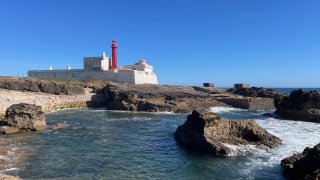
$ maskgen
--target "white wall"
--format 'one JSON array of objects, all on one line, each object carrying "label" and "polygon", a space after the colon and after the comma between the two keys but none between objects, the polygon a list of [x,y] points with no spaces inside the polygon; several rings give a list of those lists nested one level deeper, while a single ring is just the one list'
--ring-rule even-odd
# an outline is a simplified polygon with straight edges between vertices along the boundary
[{"label": "white wall", "polygon": [[109,80],[117,82],[133,84],[158,84],[157,77],[154,73],[147,72],[143,71],[131,70],[120,70],[98,71],[94,71],[72,70],[52,70],[50,71],[29,71],[28,74],[29,77],[45,78],[49,78],[76,79],[94,79]]},{"label": "white wall", "polygon": [[158,84],[158,82],[157,77],[155,73],[153,73],[142,71],[134,71],[135,73],[135,80],[134,84]]}]

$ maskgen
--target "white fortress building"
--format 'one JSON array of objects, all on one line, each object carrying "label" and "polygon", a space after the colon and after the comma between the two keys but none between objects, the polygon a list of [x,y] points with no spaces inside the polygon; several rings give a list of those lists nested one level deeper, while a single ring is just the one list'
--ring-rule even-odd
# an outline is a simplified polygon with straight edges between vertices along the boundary
[{"label": "white fortress building", "polygon": [[153,67],[148,64],[146,60],[140,60],[133,65],[125,65],[122,67],[117,67],[117,45],[115,40],[112,41],[112,58],[106,57],[105,53],[103,52],[101,57],[84,57],[83,66],[85,67],[82,69],[73,69],[69,66],[67,66],[67,69],[59,70],[53,70],[51,65],[48,70],[28,70],[28,77],[43,78],[50,78],[73,79],[93,79],[108,80],[122,83],[137,84],[158,84],[157,76],[153,71]]}]

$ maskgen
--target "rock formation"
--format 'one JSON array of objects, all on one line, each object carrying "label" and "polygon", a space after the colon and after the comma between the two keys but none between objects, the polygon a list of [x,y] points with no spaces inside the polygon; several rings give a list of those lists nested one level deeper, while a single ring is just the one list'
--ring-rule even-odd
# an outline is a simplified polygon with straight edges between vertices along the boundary
[{"label": "rock formation", "polygon": [[2,78],[4,77],[0,78],[0,88],[4,89],[13,90],[37,92],[41,92],[58,95],[77,95],[84,94],[85,92],[83,88],[77,85],[72,85],[74,84],[64,82],[64,83],[60,82],[56,82],[45,80],[36,79],[30,78],[8,78],[10,77]]},{"label": "rock formation", "polygon": [[6,117],[7,121],[9,127],[18,128],[22,130],[29,131],[40,131],[45,129],[46,128],[46,124],[45,115],[40,106],[35,106],[35,105],[20,103],[22,104],[17,104],[13,105],[7,109],[5,117]]},{"label": "rock formation", "polygon": [[299,154],[295,154],[282,160],[281,164],[286,170],[286,171],[291,178],[296,179],[316,179],[314,180],[320,179],[320,143],[313,148],[307,147],[303,152]]},{"label": "rock formation", "polygon": [[107,100],[106,99],[107,104],[106,105],[108,109],[117,110],[142,111],[156,112],[161,111],[165,111],[181,113],[190,113],[192,109],[198,107],[207,108],[215,105],[222,106],[228,106],[226,104],[216,101],[215,98],[210,96],[211,92],[210,94],[205,92],[196,90],[192,87],[172,86],[144,85],[136,85],[113,83],[109,83],[104,89]]},{"label": "rock formation", "polygon": [[274,108],[273,99],[269,98],[251,97],[245,97],[227,92],[224,90],[211,87],[206,87],[192,86],[194,87],[182,86],[150,85],[140,85],[124,84],[101,80],[74,80],[52,79],[21,78],[11,77],[0,77],[0,98],[4,99],[0,105],[0,119],[2,119],[7,108],[13,104],[24,103],[35,104],[41,106],[43,111],[47,112],[56,109],[74,107],[100,107],[105,106],[109,109],[114,110],[145,111],[153,112],[166,111],[180,113],[189,113],[195,108],[207,108],[215,106],[226,107],[232,107],[248,109]]},{"label": "rock formation", "polygon": [[235,121],[231,121],[224,119],[220,118],[217,114],[203,110],[194,110],[191,115],[189,115],[186,122],[182,125],[178,127],[175,133],[175,137],[177,141],[186,146],[193,149],[198,150],[212,154],[229,154],[230,150],[225,144],[241,145],[245,145],[250,144],[267,147],[269,148],[273,148],[281,144],[282,140],[275,136],[274,136],[261,127],[253,120]]},{"label": "rock formation", "polygon": [[52,130],[54,131],[59,129],[68,127],[69,125],[65,123],[56,123],[52,125]]},{"label": "rock formation", "polygon": [[224,97],[226,98],[222,98],[216,99],[219,101],[231,106],[235,108],[248,109],[269,109],[274,108],[274,102],[273,98],[268,98],[250,97]]},{"label": "rock formation", "polygon": [[288,95],[277,91],[273,89],[258,87],[250,87],[252,88],[246,88],[236,89],[232,89],[228,91],[235,93],[233,94],[236,94],[248,97],[258,97],[273,98],[279,96],[286,96]]},{"label": "rock formation", "polygon": [[302,89],[298,90],[292,91],[289,97],[278,97],[274,99],[274,104],[276,108],[276,114],[284,118],[292,119],[296,120],[309,121],[320,122],[320,92],[315,91],[305,92]]}]

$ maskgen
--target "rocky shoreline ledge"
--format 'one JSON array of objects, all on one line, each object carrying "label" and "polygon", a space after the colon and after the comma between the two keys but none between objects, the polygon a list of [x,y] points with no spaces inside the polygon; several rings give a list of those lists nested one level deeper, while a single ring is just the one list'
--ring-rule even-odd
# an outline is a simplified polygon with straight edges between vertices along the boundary
[{"label": "rocky shoreline ledge", "polygon": [[[48,112],[56,109],[78,107],[105,107],[111,110],[145,111],[150,112],[155,112],[164,111],[180,113],[189,113],[195,108],[208,108],[213,106],[230,107],[249,109],[274,108],[272,95],[265,97],[240,95],[222,89],[218,89],[210,87],[190,86],[142,85],[137,85],[125,84],[99,80],[75,80],[43,79],[27,78],[5,77],[0,77],[0,97],[3,101],[0,104],[0,119],[3,119],[4,113],[8,107],[14,104],[25,103],[41,106],[44,112]],[[280,93],[273,93],[273,96],[278,96]]]},{"label": "rocky shoreline ledge", "polygon": [[4,119],[6,109],[15,104],[23,103],[34,104],[42,107],[43,112],[49,112],[53,110],[66,108],[83,107],[98,107],[105,106],[105,96],[96,92],[98,87],[103,87],[103,82],[77,82],[62,80],[57,80],[53,81],[49,80],[42,80],[31,78],[2,77],[1,77],[0,78],[0,99],[2,99],[0,106],[0,119]]}]

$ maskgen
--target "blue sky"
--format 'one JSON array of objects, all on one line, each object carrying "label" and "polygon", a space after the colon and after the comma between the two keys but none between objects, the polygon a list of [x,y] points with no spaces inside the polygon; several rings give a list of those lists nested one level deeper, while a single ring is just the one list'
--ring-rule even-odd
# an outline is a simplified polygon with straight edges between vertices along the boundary
[{"label": "blue sky", "polygon": [[65,68],[68,64],[75,68],[82,68],[82,57],[100,55],[103,50],[110,56],[111,52],[110,46],[112,38],[118,40],[118,60],[120,65],[133,63],[140,58],[146,58],[154,67],[161,84],[199,85],[203,82],[213,82],[220,87],[228,87],[237,82],[246,82],[254,86],[277,87],[320,87],[320,0],[314,0],[169,0],[76,0],[0,0],[0,75],[25,75],[28,69],[47,69],[50,64],[55,68]]}]

